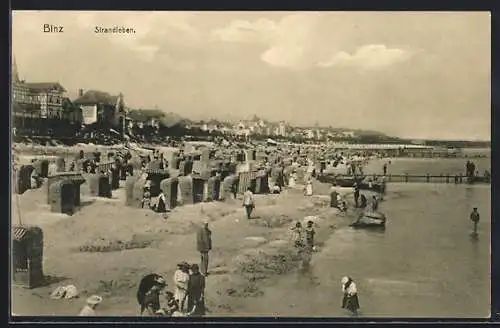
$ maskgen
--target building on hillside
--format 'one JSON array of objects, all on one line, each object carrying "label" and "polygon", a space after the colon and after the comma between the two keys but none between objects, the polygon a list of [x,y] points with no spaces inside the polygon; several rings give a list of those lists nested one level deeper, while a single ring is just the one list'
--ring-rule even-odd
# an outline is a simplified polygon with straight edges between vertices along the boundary
[{"label": "building on hillside", "polygon": [[162,118],[164,117],[164,113],[157,109],[139,109],[135,110],[130,110],[127,115],[127,117],[132,122],[130,123],[140,128],[151,127],[157,129],[160,127]]},{"label": "building on hillside", "polygon": [[343,131],[342,133],[342,137],[347,138],[353,138],[355,137],[355,133],[352,131]]},{"label": "building on hillside", "polygon": [[278,131],[277,135],[284,137],[286,137],[287,133],[287,127],[285,122],[280,122],[278,127]]},{"label": "building on hillside", "polygon": [[306,138],[309,139],[313,139],[315,138],[315,134],[313,130],[306,130],[305,135]]},{"label": "building on hillside", "polygon": [[123,97],[121,94],[117,96],[113,96],[106,92],[94,90],[89,90],[84,93],[82,89],[80,89],[78,98],[73,101],[73,103],[82,109],[83,121],[85,125],[97,124],[120,129],[124,126],[126,113],[123,104]]},{"label": "building on hillside", "polygon": [[17,65],[14,58],[12,66],[12,103],[14,105],[13,115],[17,116],[47,118],[57,118],[62,117],[62,106],[64,94],[66,91],[60,83],[56,82],[49,82],[29,83],[19,78],[19,74],[17,69]]},{"label": "building on hillside", "polygon": [[11,95],[12,107],[11,107],[13,119],[12,123],[19,135],[42,136],[50,136],[73,137],[79,129],[81,125],[81,110],[65,97],[65,89],[59,82],[40,82],[34,83],[25,81],[20,79],[16,63],[14,58],[12,65],[12,91]]}]

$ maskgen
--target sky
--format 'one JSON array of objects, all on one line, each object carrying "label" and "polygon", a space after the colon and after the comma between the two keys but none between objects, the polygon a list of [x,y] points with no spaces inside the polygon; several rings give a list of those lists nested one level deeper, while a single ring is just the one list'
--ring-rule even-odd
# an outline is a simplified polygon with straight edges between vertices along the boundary
[{"label": "sky", "polygon": [[[491,92],[491,45],[490,14],[486,12],[398,12],[127,12],[15,11],[12,15],[12,49],[20,77],[28,82],[57,81],[67,89],[71,99],[75,98],[79,89],[104,91],[114,94],[123,93],[126,106],[133,108],[157,108],[189,118],[232,120],[257,116],[274,121],[283,120],[295,125],[314,125],[373,130],[393,136],[421,139],[451,139],[490,140]],[[134,28],[135,34],[94,34],[95,26]],[[43,33],[43,24],[63,26],[63,33]]]}]

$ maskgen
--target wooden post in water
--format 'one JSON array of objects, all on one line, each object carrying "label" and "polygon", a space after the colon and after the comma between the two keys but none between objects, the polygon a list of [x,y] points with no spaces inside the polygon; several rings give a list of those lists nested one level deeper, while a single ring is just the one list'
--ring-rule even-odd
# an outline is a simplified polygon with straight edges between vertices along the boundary
[{"label": "wooden post in water", "polygon": [[459,177],[459,183],[462,183],[462,174],[460,174]]},{"label": "wooden post in water", "polygon": [[405,182],[408,183],[408,179],[409,179],[408,173],[405,173]]},{"label": "wooden post in water", "polygon": [[449,183],[449,179],[450,177],[448,173],[446,176],[446,183]]},{"label": "wooden post in water", "polygon": [[426,182],[429,183],[430,181],[430,176],[427,172],[426,177]]}]

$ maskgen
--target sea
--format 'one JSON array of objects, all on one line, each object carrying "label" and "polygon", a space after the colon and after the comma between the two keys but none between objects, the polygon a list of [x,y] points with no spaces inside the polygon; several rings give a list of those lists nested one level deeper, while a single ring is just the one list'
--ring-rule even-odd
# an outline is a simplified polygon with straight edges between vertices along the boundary
[{"label": "sea", "polygon": [[[393,183],[388,185],[388,193],[379,208],[388,218],[386,231],[382,232],[341,228],[334,231],[313,257],[310,269],[306,272],[296,272],[289,275],[276,277],[264,287],[264,294],[258,302],[248,302],[243,311],[245,315],[305,317],[345,317],[349,315],[340,307],[342,295],[340,279],[347,274],[356,281],[359,293],[362,317],[385,317],[416,318],[420,317],[449,318],[484,318],[490,316],[490,271],[491,185],[412,183]],[[465,159],[392,159],[388,169],[419,174],[449,172],[455,170],[459,173],[465,170]],[[469,215],[473,207],[477,207],[481,216],[477,237],[473,235]],[[489,158],[474,159],[479,170],[490,169]]]}]

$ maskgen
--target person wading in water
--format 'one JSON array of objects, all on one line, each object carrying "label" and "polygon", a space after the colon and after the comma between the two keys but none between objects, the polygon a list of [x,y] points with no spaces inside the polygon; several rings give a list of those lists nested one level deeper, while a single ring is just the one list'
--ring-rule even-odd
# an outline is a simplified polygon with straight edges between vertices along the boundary
[{"label": "person wading in water", "polygon": [[478,223],[480,220],[480,215],[477,209],[478,208],[473,208],[473,210],[470,215],[470,219],[473,223],[473,234],[477,234],[477,227]]}]

